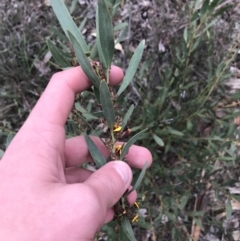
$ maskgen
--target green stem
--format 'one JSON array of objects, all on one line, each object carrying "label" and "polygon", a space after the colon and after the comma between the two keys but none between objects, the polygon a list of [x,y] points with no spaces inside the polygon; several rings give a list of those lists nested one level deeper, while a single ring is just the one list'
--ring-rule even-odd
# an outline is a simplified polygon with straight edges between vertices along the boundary
[{"label": "green stem", "polygon": [[106,72],[106,79],[108,85],[109,83],[109,77],[110,69],[107,69]]}]

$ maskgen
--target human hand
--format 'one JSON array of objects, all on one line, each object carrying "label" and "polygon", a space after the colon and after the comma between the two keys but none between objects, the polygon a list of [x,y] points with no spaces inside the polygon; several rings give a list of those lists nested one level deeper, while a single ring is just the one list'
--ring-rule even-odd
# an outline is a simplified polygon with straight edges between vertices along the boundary
[{"label": "human hand", "polygon": [[[121,161],[112,161],[93,173],[76,166],[91,159],[88,150],[84,137],[80,136],[72,138],[66,140],[64,126],[74,102],[75,94],[85,90],[90,87],[90,83],[80,67],[76,67],[58,73],[53,76],[44,92],[28,118],[11,143],[0,162],[0,240],[11,241],[31,241],[35,240],[54,241],[78,240],[86,241],[93,240],[95,234],[104,224],[113,218],[113,212],[111,208],[120,198],[130,185],[132,177],[131,169],[127,164]],[[132,145],[126,158],[129,164],[140,169],[147,160],[151,165],[152,157],[149,151],[142,147]],[[116,85],[122,80],[123,76],[121,69],[113,66],[110,74],[111,84]],[[92,138],[105,157],[110,153],[98,138]],[[129,199],[132,204],[136,198],[136,192],[131,192]]]}]

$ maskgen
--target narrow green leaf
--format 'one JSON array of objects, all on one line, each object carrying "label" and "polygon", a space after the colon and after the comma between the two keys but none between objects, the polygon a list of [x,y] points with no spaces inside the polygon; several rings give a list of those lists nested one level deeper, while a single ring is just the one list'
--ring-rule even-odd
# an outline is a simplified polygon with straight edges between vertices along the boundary
[{"label": "narrow green leaf", "polygon": [[130,241],[137,241],[134,235],[134,233],[131,226],[130,221],[125,217],[124,216],[121,222],[121,225],[124,232]]},{"label": "narrow green leaf", "polygon": [[128,23],[124,22],[117,24],[114,28],[113,30],[116,31],[118,31],[123,29],[128,26]]},{"label": "narrow green leaf", "polygon": [[100,94],[100,99],[104,115],[108,124],[111,130],[113,128],[115,121],[115,112],[114,110],[112,101],[108,86],[106,82],[107,81],[101,81],[100,86],[100,90],[99,88]]},{"label": "narrow green leaf", "polygon": [[187,45],[188,41],[188,30],[186,26],[184,30],[184,35],[183,36],[186,43]]},{"label": "narrow green leaf", "polygon": [[136,49],[135,52],[132,57],[130,61],[129,66],[127,70],[121,85],[117,93],[118,96],[122,95],[121,94],[127,87],[129,85],[135,74],[139,64],[142,57],[143,52],[144,50],[145,40],[142,40]]},{"label": "narrow green leaf", "polygon": [[87,19],[87,17],[85,17],[82,21],[79,27],[79,31],[81,32],[82,31],[84,26],[85,26]]},{"label": "narrow green leaf", "polygon": [[98,118],[90,113],[81,106],[79,102],[76,102],[78,103],[74,103],[76,104],[74,105],[76,109],[80,112],[81,112],[82,116],[86,119],[86,121],[94,120],[98,119]]},{"label": "narrow green leaf", "polygon": [[216,72],[216,77],[219,77],[226,65],[226,64],[223,60],[218,66]]},{"label": "narrow green leaf", "polygon": [[208,29],[214,25],[215,25],[215,23],[219,20],[215,19],[213,21],[208,24],[207,25],[200,33],[195,36],[197,37],[201,37],[203,34],[204,33],[207,31],[208,31]]},{"label": "narrow green leaf", "polygon": [[76,56],[78,61],[81,66],[81,67],[86,75],[92,83],[92,84],[98,88],[99,88],[100,80],[96,74],[95,73],[90,63],[88,58],[87,57],[84,53],[80,45],[77,40],[71,32],[67,31],[71,42]]},{"label": "narrow green leaf", "polygon": [[75,36],[75,38],[79,41],[81,46],[84,53],[89,52],[89,49],[84,39],[77,26],[74,22],[63,0],[50,0],[53,10],[62,28],[66,35],[67,36],[69,37],[67,29],[68,30]]},{"label": "narrow green leaf", "polygon": [[204,230],[204,228],[202,224],[202,219],[196,218],[194,220],[197,226],[199,226],[201,230]]},{"label": "narrow green leaf", "polygon": [[204,0],[204,1],[202,5],[201,12],[200,10],[200,14],[201,22],[203,20],[206,14],[209,9],[209,6],[210,0]]},{"label": "narrow green leaf", "polygon": [[129,240],[126,234],[125,233],[125,232],[122,226],[120,226],[119,235],[118,234],[118,239],[114,239],[117,240],[122,240],[126,241]]},{"label": "narrow green leaf", "polygon": [[222,3],[222,0],[213,0],[212,2],[211,0],[210,7],[210,11],[212,12],[217,6],[217,4],[218,6],[221,1]]},{"label": "narrow green leaf", "polygon": [[115,2],[113,7],[112,8],[112,17],[114,17],[117,13],[118,8],[121,4],[121,0],[115,0],[117,1],[113,1]]},{"label": "narrow green leaf", "polygon": [[6,148],[9,146],[15,135],[15,133],[11,132],[10,132],[7,137],[6,144]]},{"label": "narrow green leaf", "polygon": [[52,41],[48,39],[47,42],[48,48],[57,64],[61,67],[64,68],[70,67],[71,65],[68,60],[64,57]]},{"label": "narrow green leaf", "polygon": [[146,222],[144,218],[140,216],[139,215],[138,222],[135,223],[136,225],[142,228],[147,229],[151,229],[152,227],[152,225],[150,223]]},{"label": "narrow green leaf", "polygon": [[97,167],[98,168],[99,168],[106,164],[107,163],[101,152],[100,152],[95,144],[91,139],[89,136],[85,135],[85,139],[88,146],[89,151]]},{"label": "narrow green leaf", "polygon": [[73,0],[71,6],[69,10],[69,11],[72,15],[73,11],[77,8],[76,7],[78,0]]},{"label": "narrow green leaf", "polygon": [[178,237],[178,230],[173,226],[171,230],[171,238],[173,241],[177,241],[176,240]]},{"label": "narrow green leaf", "polygon": [[189,213],[191,214],[191,215],[195,217],[203,217],[205,213],[205,211],[193,211]]},{"label": "narrow green leaf", "polygon": [[195,11],[191,17],[190,21],[193,22],[197,20],[198,18],[199,20],[199,15],[200,15],[198,11]]},{"label": "narrow green leaf", "polygon": [[133,112],[134,108],[134,105],[132,104],[126,113],[123,119],[122,124],[122,131],[124,129],[127,124],[128,121]]},{"label": "narrow green leaf", "polygon": [[122,160],[128,152],[130,147],[149,129],[147,128],[145,129],[144,129],[138,133],[133,136],[123,147],[123,148],[120,158]]},{"label": "narrow green leaf", "polygon": [[100,112],[93,112],[90,114],[98,118],[104,117],[104,115],[102,111],[98,111]]},{"label": "narrow green leaf", "polygon": [[185,207],[189,199],[190,195],[190,193],[188,193],[184,194],[181,198],[179,207],[181,211],[182,210],[185,208]]},{"label": "narrow green leaf", "polygon": [[153,138],[159,146],[164,146],[164,143],[161,138],[154,134],[153,133]]},{"label": "narrow green leaf", "polygon": [[62,41],[67,42],[68,40],[68,38],[65,34],[60,28],[60,30],[55,27],[51,26],[50,25],[50,30],[53,35],[54,36],[58,38],[58,41]]},{"label": "narrow green leaf", "polygon": [[227,5],[221,8],[217,11],[214,13],[212,17],[216,18],[214,17],[221,15],[229,9],[233,7],[235,5],[232,4],[228,4],[230,5]]},{"label": "narrow green leaf", "polygon": [[[199,36],[199,38],[198,36],[196,40],[195,38],[195,44],[194,42],[193,46],[191,50],[192,52],[196,50],[199,46],[199,44],[200,44],[202,39],[202,35]],[[195,83],[190,83],[193,84]]]},{"label": "narrow green leaf", "polygon": [[99,88],[93,87],[93,91],[96,98],[99,103],[100,103],[100,95]]},{"label": "narrow green leaf", "polygon": [[235,93],[228,97],[232,100],[238,100],[240,97],[240,91],[236,91],[236,93]]},{"label": "narrow green leaf", "polygon": [[115,42],[115,44],[116,44],[124,40],[125,39],[128,32],[128,26],[126,26],[123,30],[121,34],[117,39]]},{"label": "narrow green leaf", "polygon": [[194,13],[196,11],[198,11],[199,7],[200,4],[202,0],[195,0],[194,7],[194,11],[193,9]]},{"label": "narrow green leaf", "polygon": [[98,55],[97,44],[98,43],[95,43],[91,50],[90,57],[92,59],[96,59]]},{"label": "narrow green leaf", "polygon": [[60,70],[65,69],[60,66],[54,63],[49,60],[48,63],[50,64],[56,68]]},{"label": "narrow green leaf", "polygon": [[174,129],[170,127],[167,127],[168,132],[171,134],[179,136],[183,136],[184,134],[181,132]]},{"label": "narrow green leaf", "polygon": [[236,200],[239,201],[240,201],[240,196],[238,195],[230,194],[231,198],[236,201]]},{"label": "narrow green leaf", "polygon": [[193,127],[193,125],[191,121],[189,120],[187,120],[187,130],[191,131]]},{"label": "narrow green leaf", "polygon": [[133,187],[134,190],[137,190],[141,184],[142,181],[148,166],[148,162],[146,162],[143,167],[136,182]]},{"label": "narrow green leaf", "polygon": [[87,119],[82,115],[79,113],[77,112],[75,113],[78,117],[79,118],[89,127],[90,127],[91,130],[93,130],[92,126],[88,123]]},{"label": "narrow green leaf", "polygon": [[232,214],[232,207],[230,199],[228,199],[226,203],[226,216],[228,220],[231,216]]},{"label": "narrow green leaf", "polygon": [[105,68],[109,69],[111,65],[114,51],[114,40],[112,22],[111,17],[106,4],[105,0],[98,0],[98,3],[96,15],[97,36],[97,46],[100,59],[103,64],[104,64]]},{"label": "narrow green leaf", "polygon": [[3,156],[4,154],[4,151],[0,149],[0,161]]},{"label": "narrow green leaf", "polygon": [[170,220],[174,222],[176,222],[177,218],[176,217],[173,213],[171,213],[166,210],[165,209],[164,213],[169,219]]}]

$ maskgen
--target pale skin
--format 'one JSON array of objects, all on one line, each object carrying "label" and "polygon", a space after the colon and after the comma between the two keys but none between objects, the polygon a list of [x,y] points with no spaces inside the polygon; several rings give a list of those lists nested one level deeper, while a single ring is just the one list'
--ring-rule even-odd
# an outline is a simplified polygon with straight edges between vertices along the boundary
[{"label": "pale skin", "polygon": [[[152,156],[146,148],[133,145],[126,157],[127,163],[120,161],[112,161],[93,173],[76,166],[91,160],[84,137],[80,136],[66,140],[64,126],[74,102],[75,94],[90,88],[90,83],[80,67],[76,67],[54,74],[47,87],[28,118],[11,143],[0,162],[0,240],[9,241],[67,241],[92,241],[96,233],[105,223],[113,219],[113,206],[130,186],[132,178],[132,172],[129,165],[141,169],[147,160],[151,166]],[[112,66],[110,74],[111,85],[116,85],[120,83],[124,75],[120,68]],[[92,138],[105,157],[109,156],[108,151],[98,138]],[[130,204],[136,200],[136,192],[132,192],[128,198]]]}]

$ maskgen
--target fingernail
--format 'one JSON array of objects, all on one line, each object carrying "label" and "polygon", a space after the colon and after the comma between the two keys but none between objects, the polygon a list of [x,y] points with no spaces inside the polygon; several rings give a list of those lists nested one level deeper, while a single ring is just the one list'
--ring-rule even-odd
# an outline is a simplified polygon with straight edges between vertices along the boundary
[{"label": "fingernail", "polygon": [[128,165],[122,161],[114,161],[113,168],[118,172],[125,184],[129,184],[129,181],[131,177],[130,169]]}]

